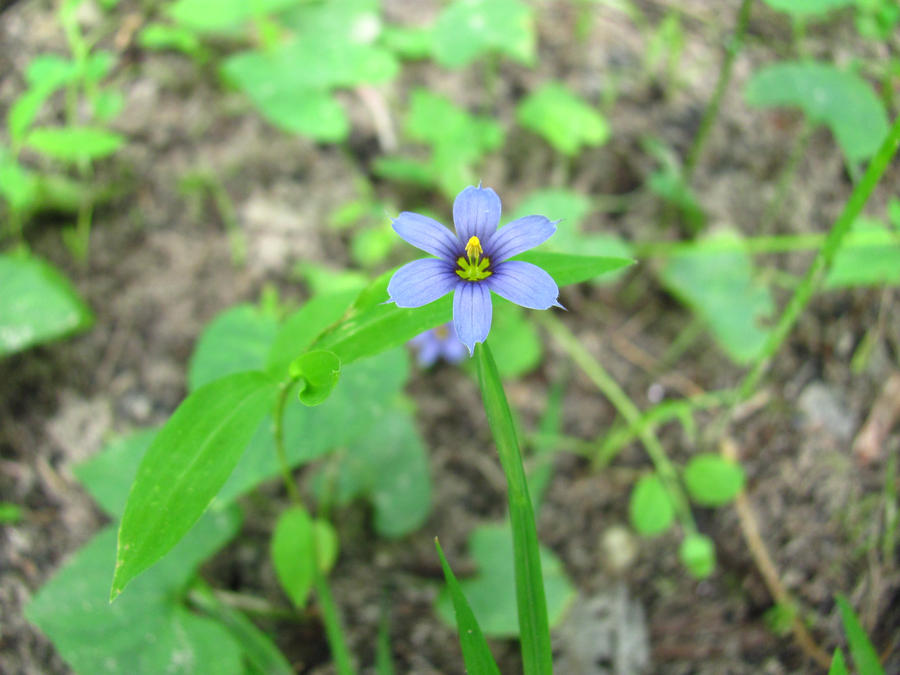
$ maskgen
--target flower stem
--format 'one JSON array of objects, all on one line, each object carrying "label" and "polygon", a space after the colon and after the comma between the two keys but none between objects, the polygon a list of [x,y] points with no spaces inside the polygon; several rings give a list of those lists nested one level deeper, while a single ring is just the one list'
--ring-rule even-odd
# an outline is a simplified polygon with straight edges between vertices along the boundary
[{"label": "flower stem", "polygon": [[483,343],[476,345],[475,356],[477,361],[479,382],[486,414],[497,448],[502,467],[506,476],[513,540],[515,576],[523,668],[525,675],[546,675],[552,673],[552,659],[549,626],[535,519],[514,424],[497,368],[489,347]]},{"label": "flower stem", "polygon": [[328,581],[315,565],[315,574],[314,585],[326,632],[326,636],[334,663],[336,669],[339,675],[353,675],[355,671],[351,654],[347,645],[341,619],[334,601]]}]

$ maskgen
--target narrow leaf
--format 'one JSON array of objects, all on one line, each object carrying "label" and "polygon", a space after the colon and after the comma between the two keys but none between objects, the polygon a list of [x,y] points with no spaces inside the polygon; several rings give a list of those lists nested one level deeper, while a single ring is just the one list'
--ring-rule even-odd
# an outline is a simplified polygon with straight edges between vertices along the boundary
[{"label": "narrow leaf", "polygon": [[520,636],[524,671],[526,675],[552,673],[552,661],[549,624],[536,525],[514,423],[494,360],[486,343],[477,344],[475,354],[483,403],[507,482],[508,500],[513,539],[517,604],[519,614]]},{"label": "narrow leaf", "polygon": [[437,538],[435,538],[435,545],[439,555],[445,578],[454,606],[460,643],[467,672],[480,675],[489,675],[493,673],[499,675],[499,671],[477,621],[459,584],[448,563]]},{"label": "narrow leaf", "polygon": [[860,675],[885,675],[882,667],[877,653],[854,611],[845,596],[838,594],[836,600],[849,645],[851,657]]},{"label": "narrow leaf", "polygon": [[119,533],[117,561],[111,592],[111,600],[118,596],[129,581],[156,562],[184,536],[207,508],[234,468],[261,421],[273,404],[277,383],[262,373],[248,372],[227,376],[200,388],[185,399],[148,448],[139,468],[126,505]]},{"label": "narrow leaf", "polygon": [[829,670],[828,675],[850,675],[850,671],[848,670],[842,650],[836,647],[833,657],[830,669]]},{"label": "narrow leaf", "polygon": [[26,144],[36,151],[58,160],[70,162],[75,162],[84,158],[99,159],[114,154],[125,142],[125,138],[119,134],[99,128],[87,127],[41,127],[33,130],[26,138]]}]

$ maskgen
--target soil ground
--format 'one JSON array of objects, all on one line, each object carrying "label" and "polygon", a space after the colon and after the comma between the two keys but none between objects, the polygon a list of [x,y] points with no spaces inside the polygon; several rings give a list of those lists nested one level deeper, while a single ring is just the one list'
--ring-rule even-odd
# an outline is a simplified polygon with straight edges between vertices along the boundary
[{"label": "soil ground", "polygon": [[[115,126],[130,138],[127,148],[99,170],[99,179],[118,183],[120,194],[97,210],[88,264],[77,265],[60,242],[60,217],[34,221],[27,236],[34,250],[63,268],[96,312],[96,326],[83,335],[0,361],[0,495],[25,507],[24,522],[0,528],[0,671],[7,673],[68,673],[49,641],[21,616],[29,597],[104,524],[104,517],[74,479],[71,466],[99,451],[108,436],[164,421],[184,396],[185,364],[206,321],[236,302],[256,300],[265,284],[275,284],[288,301],[301,302],[307,292],[289,273],[298,259],[349,265],[346,238],[322,225],[353,193],[352,172],[366,170],[378,138],[363,100],[351,92],[342,97],[353,119],[354,133],[345,149],[287,136],[266,124],[240,95],[224,90],[215,74],[177,55],[144,52],[126,45],[115,78],[125,95],[126,107]],[[813,637],[830,652],[843,638],[833,598],[838,591],[849,596],[880,649],[888,653],[887,672],[900,672],[900,584],[896,556],[884,560],[871,543],[879,534],[886,457],[898,451],[898,436],[888,436],[881,458],[864,467],[854,461],[850,446],[898,362],[900,323],[895,290],[870,290],[817,295],[784,345],[752,405],[727,431],[748,474],[747,497],[782,581],[799,602]],[[485,163],[482,178],[512,207],[534,189],[562,183],[589,194],[632,194],[627,212],[591,215],[587,227],[642,241],[678,236],[662,228],[659,200],[638,188],[654,164],[641,149],[642,137],[656,135],[682,155],[687,151],[712,88],[739,2],[678,2],[687,39],[676,81],[642,67],[647,39],[623,14],[595,5],[591,34],[582,42],[571,39],[576,13],[568,2],[540,3],[539,65],[534,70],[503,63],[493,113],[511,127],[504,149]],[[648,673],[819,673],[789,637],[776,637],[763,618],[773,601],[748,549],[735,508],[696,509],[699,528],[716,541],[719,568],[710,580],[693,582],[677,562],[678,538],[626,539],[624,561],[611,562],[605,543],[628,523],[628,491],[649,460],[634,443],[606,471],[594,471],[586,460],[561,452],[540,521],[541,540],[559,555],[583,599],[623,592],[650,640]],[[416,372],[409,387],[430,453],[435,492],[432,517],[420,531],[399,543],[369,537],[366,514],[356,506],[339,514],[342,554],[333,576],[336,598],[346,619],[352,646],[363,662],[372,663],[383,589],[390,589],[392,649],[399,673],[462,673],[456,637],[430,610],[438,569],[431,541],[437,532],[454,559],[464,560],[466,537],[475,524],[501,518],[505,508],[502,472],[484,448],[491,444],[474,383],[464,372],[445,366],[430,374]],[[674,365],[656,366],[691,318],[654,280],[653,261],[645,261],[613,286],[568,288],[561,299],[570,310],[561,318],[643,408],[654,399],[734,386],[742,372],[702,335]],[[744,51],[693,183],[712,224],[754,234],[802,122],[798,116],[747,109],[740,87],[759,65],[792,54],[789,24],[757,2]],[[589,99],[615,85],[619,93],[608,114],[614,134],[608,145],[583,153],[571,167],[560,166],[543,142],[513,125],[515,101],[538,82],[555,77]],[[534,428],[552,383],[567,377],[564,433],[595,440],[617,419],[614,409],[548,336],[546,360],[537,371],[510,385],[508,395],[528,428]],[[775,232],[825,232],[852,188],[828,131],[815,130]],[[36,53],[59,51],[62,39],[50,2],[19,0],[0,13],[0,111],[23,89],[23,68]],[[251,509],[243,535],[204,570],[209,578],[282,601],[265,557],[273,513],[286,498],[275,483],[271,511]],[[476,111],[482,106],[479,68],[448,72],[423,62],[410,65],[384,92],[387,102],[402,101],[410,87],[425,85]],[[178,188],[181,178],[196,172],[214,174],[229,194],[248,247],[246,265],[233,265],[222,216],[210,199],[191,197]],[[304,625],[264,624],[301,672],[331,673],[321,625],[314,619]],[[809,31],[806,46],[812,55],[845,63],[852,57],[877,59],[885,52],[860,40],[848,19]],[[718,443],[669,424],[660,431],[663,445],[677,463]],[[437,3],[384,0],[387,16],[422,22],[435,14]],[[851,372],[850,358],[868,332],[877,326],[874,349],[863,372]],[[869,206],[882,214],[892,186],[900,185],[900,168],[895,162]],[[518,670],[516,644],[499,641],[495,650],[504,673]],[[810,256],[795,253],[765,262],[802,274]],[[639,2],[653,25],[671,8],[667,2]],[[376,190],[405,207],[406,193],[376,179]],[[137,12],[141,3],[122,0],[116,16]],[[435,196],[431,208],[449,214],[450,205]],[[400,107],[390,107],[396,129]],[[701,431],[712,415],[698,416]]]}]

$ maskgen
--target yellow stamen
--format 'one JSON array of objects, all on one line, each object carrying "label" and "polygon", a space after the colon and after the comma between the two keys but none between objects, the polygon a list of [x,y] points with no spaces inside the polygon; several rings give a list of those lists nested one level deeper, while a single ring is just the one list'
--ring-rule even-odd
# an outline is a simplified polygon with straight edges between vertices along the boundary
[{"label": "yellow stamen", "polygon": [[469,260],[477,263],[478,260],[483,253],[483,249],[477,236],[471,236],[465,246],[466,254]]}]

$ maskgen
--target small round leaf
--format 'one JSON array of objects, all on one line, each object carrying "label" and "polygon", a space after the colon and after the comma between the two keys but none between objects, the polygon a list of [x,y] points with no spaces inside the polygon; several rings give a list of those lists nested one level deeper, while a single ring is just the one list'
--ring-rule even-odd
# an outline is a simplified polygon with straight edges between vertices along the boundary
[{"label": "small round leaf", "polygon": [[708,453],[703,453],[695,456],[689,461],[684,471],[684,481],[692,499],[699,504],[706,506],[720,506],[732,500],[743,488],[745,476],[741,466],[716,454]]},{"label": "small round leaf", "polygon": [[655,535],[664,532],[671,524],[674,518],[674,510],[671,500],[665,487],[659,477],[655,474],[649,474],[642,477],[637,483],[631,494],[629,509],[631,521],[636,531],[644,535]]}]

